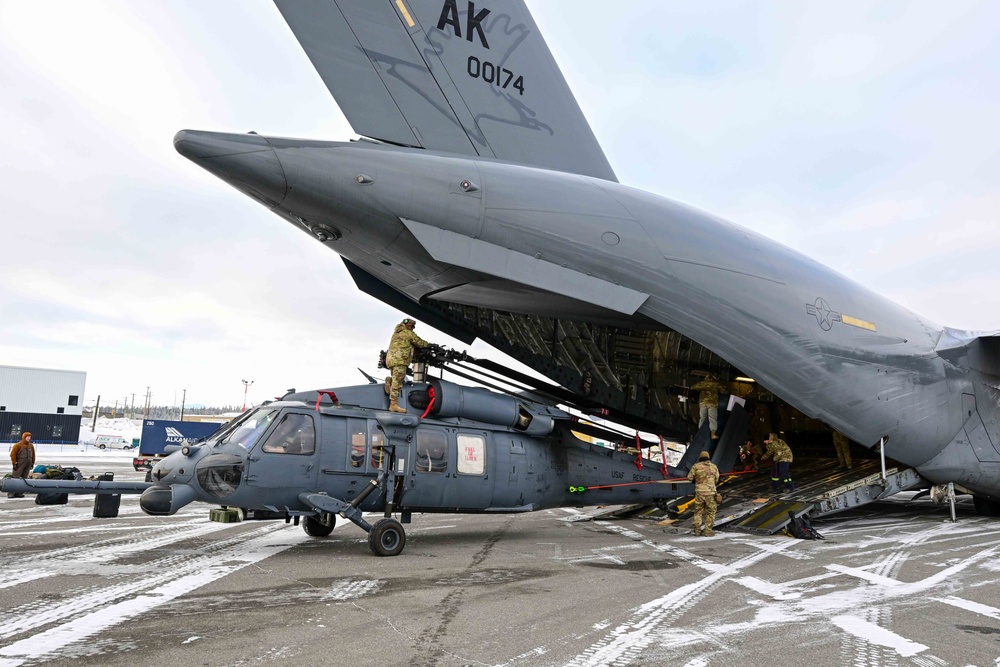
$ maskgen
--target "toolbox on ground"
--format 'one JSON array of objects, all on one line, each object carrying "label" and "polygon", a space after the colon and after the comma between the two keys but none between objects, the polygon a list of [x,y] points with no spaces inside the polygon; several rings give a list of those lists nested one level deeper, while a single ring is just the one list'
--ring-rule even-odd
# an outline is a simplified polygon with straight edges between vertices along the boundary
[{"label": "toolbox on ground", "polygon": [[210,520],[224,523],[239,522],[241,517],[238,509],[232,508],[219,508],[210,510]]}]

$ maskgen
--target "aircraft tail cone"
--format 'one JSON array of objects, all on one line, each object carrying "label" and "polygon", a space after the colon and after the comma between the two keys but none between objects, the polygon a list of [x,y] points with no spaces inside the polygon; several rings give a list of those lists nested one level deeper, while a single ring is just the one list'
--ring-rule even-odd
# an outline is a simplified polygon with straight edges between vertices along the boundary
[{"label": "aircraft tail cone", "polygon": [[280,204],[287,193],[288,188],[283,169],[273,149],[266,139],[256,134],[238,134],[207,132],[191,130],[181,130],[174,136],[174,146],[179,153],[249,196],[272,208]]}]

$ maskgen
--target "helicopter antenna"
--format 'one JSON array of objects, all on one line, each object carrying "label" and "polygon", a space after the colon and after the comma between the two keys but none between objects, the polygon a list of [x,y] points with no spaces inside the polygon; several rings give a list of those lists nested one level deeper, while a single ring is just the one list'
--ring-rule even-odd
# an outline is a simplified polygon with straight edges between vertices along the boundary
[{"label": "helicopter antenna", "polygon": [[356,369],[367,379],[369,384],[377,384],[380,382],[371,375],[359,368]]}]

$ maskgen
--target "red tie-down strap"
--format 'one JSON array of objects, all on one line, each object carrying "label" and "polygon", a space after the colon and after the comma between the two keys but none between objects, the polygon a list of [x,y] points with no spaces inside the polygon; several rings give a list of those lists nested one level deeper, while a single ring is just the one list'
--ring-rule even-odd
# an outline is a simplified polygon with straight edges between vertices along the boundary
[{"label": "red tie-down strap", "polygon": [[642,443],[639,436],[637,431],[635,434],[635,439],[636,445],[638,452],[635,460],[635,464],[638,470],[641,471],[643,467],[642,458]]},{"label": "red tie-down strap", "polygon": [[330,397],[331,401],[334,406],[339,406],[340,402],[336,395],[333,391],[329,391],[321,390],[318,394],[317,400],[315,406],[315,410],[318,411],[320,407],[320,403],[324,394]]},{"label": "red tie-down strap", "polygon": [[669,478],[668,469],[666,451],[664,444],[663,437],[659,436],[660,449],[661,453],[662,462],[661,469],[661,473],[664,479]]},{"label": "red tie-down strap", "polygon": [[436,397],[434,387],[432,384],[428,388],[429,401],[427,407],[421,416],[421,419],[425,419],[432,409],[434,405]]}]

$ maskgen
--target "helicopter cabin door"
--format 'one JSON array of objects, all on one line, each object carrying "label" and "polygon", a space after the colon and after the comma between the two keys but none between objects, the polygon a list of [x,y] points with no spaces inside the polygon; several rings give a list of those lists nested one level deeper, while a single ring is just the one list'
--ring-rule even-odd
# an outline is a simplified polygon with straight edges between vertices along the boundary
[{"label": "helicopter cabin door", "polygon": [[415,441],[410,450],[406,489],[401,500],[402,506],[408,509],[476,510],[491,508],[494,482],[491,472],[491,434],[484,430],[422,426],[416,432]]},{"label": "helicopter cabin door", "polygon": [[268,498],[289,497],[279,502],[288,505],[297,504],[297,494],[315,487],[318,469],[317,462],[317,426],[313,412],[286,411],[277,420],[273,427],[250,453],[247,480],[248,485],[277,493],[268,494]]}]

